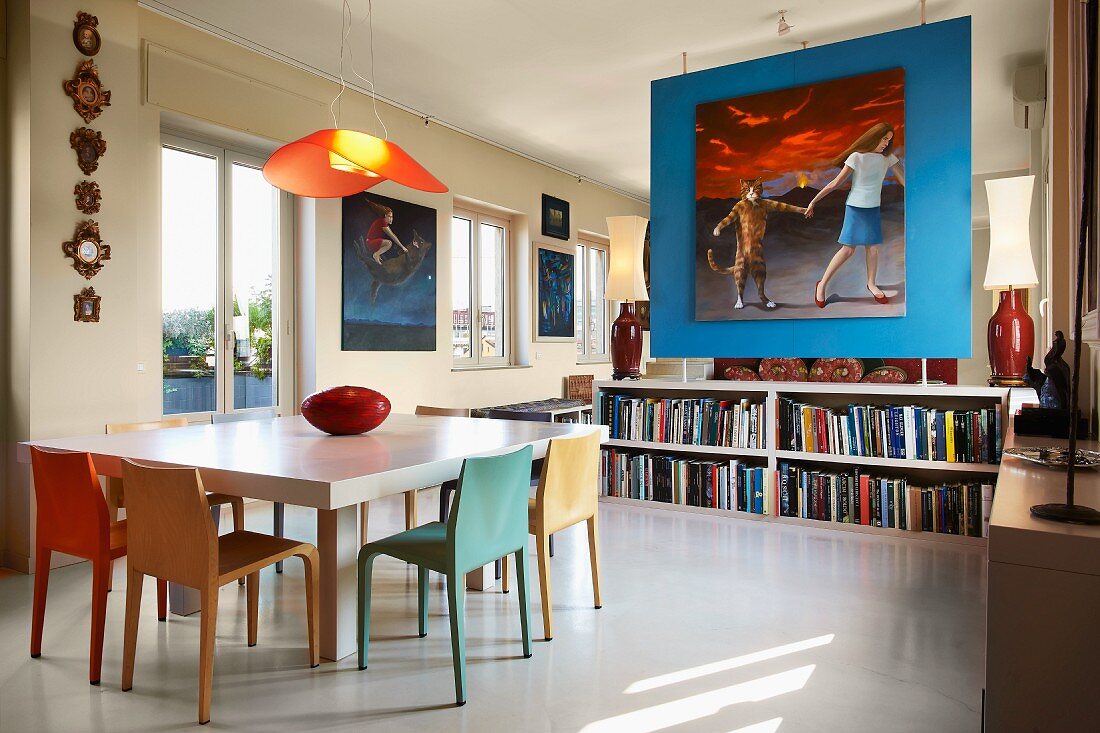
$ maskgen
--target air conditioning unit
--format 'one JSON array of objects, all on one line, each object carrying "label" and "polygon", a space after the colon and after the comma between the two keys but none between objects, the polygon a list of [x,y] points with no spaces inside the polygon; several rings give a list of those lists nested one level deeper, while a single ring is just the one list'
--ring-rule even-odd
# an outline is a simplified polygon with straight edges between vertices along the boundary
[{"label": "air conditioning unit", "polygon": [[1018,68],[1015,72],[1013,78],[1014,122],[1017,127],[1030,130],[1042,128],[1044,124],[1046,103],[1046,67],[1042,64]]}]

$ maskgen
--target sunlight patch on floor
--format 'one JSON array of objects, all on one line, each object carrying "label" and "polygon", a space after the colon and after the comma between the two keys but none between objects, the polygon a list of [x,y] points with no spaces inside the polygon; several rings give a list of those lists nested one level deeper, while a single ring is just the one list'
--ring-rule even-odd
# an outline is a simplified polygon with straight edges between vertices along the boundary
[{"label": "sunlight patch on floor", "polygon": [[802,667],[711,691],[655,705],[590,723],[583,728],[581,733],[620,733],[625,730],[634,733],[650,733],[704,718],[716,714],[724,707],[745,702],[757,702],[802,689],[815,669],[815,664]]},{"label": "sunlight patch on floor", "polygon": [[794,653],[826,645],[833,641],[835,634],[828,634],[802,641],[778,646],[721,661],[698,666],[634,682],[625,690],[626,694],[634,694],[730,670]]}]

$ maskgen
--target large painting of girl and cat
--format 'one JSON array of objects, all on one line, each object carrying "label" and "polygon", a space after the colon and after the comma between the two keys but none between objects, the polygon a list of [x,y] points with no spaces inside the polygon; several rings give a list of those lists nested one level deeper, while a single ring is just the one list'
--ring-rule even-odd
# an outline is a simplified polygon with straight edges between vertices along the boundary
[{"label": "large painting of girl and cat", "polygon": [[342,199],[342,351],[434,351],[436,347],[436,209],[371,193],[365,192]]},{"label": "large painting of girl and cat", "polygon": [[696,107],[696,320],[761,320],[905,316],[906,293],[905,262],[904,70],[890,70],[702,104]]}]

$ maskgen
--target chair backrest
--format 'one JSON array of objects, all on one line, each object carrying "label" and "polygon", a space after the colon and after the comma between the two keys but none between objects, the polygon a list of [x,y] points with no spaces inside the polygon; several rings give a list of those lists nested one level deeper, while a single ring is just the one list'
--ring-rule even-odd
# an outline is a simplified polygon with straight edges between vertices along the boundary
[{"label": "chair backrest", "polygon": [[185,427],[189,424],[188,418],[169,418],[153,421],[126,423],[114,423],[106,425],[106,434],[112,434],[172,428]]},{"label": "chair backrest", "polygon": [[218,539],[198,470],[193,468],[157,468],[140,465],[128,460],[122,460],[122,472],[127,494],[128,565],[146,574],[198,589],[204,588],[218,574]]},{"label": "chair backrest", "polygon": [[552,416],[551,412],[522,411],[498,409],[490,409],[488,413],[487,417],[493,419],[504,419],[522,421],[547,422],[552,422]]},{"label": "chair backrest", "polygon": [[536,495],[536,512],[541,514],[550,532],[566,527],[592,516],[597,510],[597,484],[601,436],[599,432],[594,431],[588,435],[552,439],[549,444]]},{"label": "chair backrest", "polygon": [[279,416],[275,408],[266,408],[228,413],[212,413],[211,420],[213,424],[259,420],[272,419]]},{"label": "chair backrest", "polygon": [[450,408],[419,405],[415,409],[415,415],[422,416],[440,416],[463,417],[470,417],[471,412],[469,408]]},{"label": "chair backrest", "polygon": [[464,460],[448,521],[447,534],[458,572],[464,573],[526,546],[528,533],[528,504],[531,464],[533,451],[531,446],[525,446],[519,450],[504,455],[470,458]]},{"label": "chair backrest", "polygon": [[566,383],[565,398],[570,399],[582,399],[591,404],[593,395],[593,387],[594,375],[572,375],[566,377]]},{"label": "chair backrest", "polygon": [[47,451],[31,446],[31,454],[37,515],[37,541],[44,546],[88,558],[100,551],[106,552],[109,547],[109,518],[107,506],[90,453]]}]

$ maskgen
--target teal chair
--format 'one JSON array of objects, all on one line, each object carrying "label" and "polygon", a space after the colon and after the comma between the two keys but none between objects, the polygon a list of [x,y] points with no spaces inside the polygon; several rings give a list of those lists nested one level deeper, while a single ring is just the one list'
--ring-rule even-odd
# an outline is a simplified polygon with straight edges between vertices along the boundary
[{"label": "teal chair", "polygon": [[373,561],[381,554],[418,565],[419,635],[427,635],[428,601],[428,571],[435,571],[446,576],[457,705],[466,703],[464,610],[465,574],[512,553],[515,557],[519,595],[524,658],[531,658],[531,637],[529,623],[529,578],[527,560],[528,524],[528,499],[533,448],[526,446],[518,451],[500,456],[469,458],[464,462],[447,523],[432,522],[362,546],[358,556],[358,657],[360,670],[367,667]]}]

